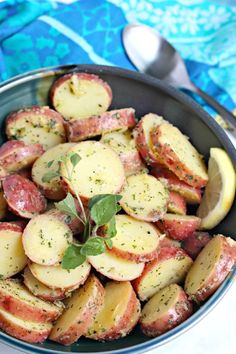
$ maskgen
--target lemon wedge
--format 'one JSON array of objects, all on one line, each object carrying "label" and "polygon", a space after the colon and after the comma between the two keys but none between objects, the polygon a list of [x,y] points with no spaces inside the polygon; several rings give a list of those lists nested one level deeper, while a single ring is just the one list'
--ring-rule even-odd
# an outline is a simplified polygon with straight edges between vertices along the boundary
[{"label": "lemon wedge", "polygon": [[236,176],[235,172],[234,167],[229,156],[223,149],[217,148],[210,148],[210,157],[208,165],[208,174],[209,180],[206,187],[201,203],[197,211],[197,216],[202,219],[200,227],[202,229],[210,229],[214,228],[218,224],[219,224],[229,211],[232,205],[235,196],[236,184]]}]

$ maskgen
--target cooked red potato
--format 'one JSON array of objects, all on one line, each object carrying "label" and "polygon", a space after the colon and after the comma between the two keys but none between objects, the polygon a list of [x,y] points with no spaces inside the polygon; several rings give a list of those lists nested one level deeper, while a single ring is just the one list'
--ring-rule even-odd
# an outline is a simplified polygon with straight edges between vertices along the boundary
[{"label": "cooked red potato", "polygon": [[55,320],[59,317],[62,312],[63,308],[62,304],[58,305],[53,304],[42,300],[36,297],[28,291],[26,287],[17,281],[12,279],[8,279],[4,280],[0,280],[0,308],[4,310],[21,319],[28,321],[39,322],[39,323],[50,322]]},{"label": "cooked red potato", "polygon": [[136,123],[135,116],[135,110],[132,108],[124,108],[105,112],[98,115],[94,115],[88,118],[72,120],[68,122],[67,126],[68,140],[72,142],[78,142],[90,138],[101,135],[105,133],[111,132],[119,130],[126,130],[134,127]]},{"label": "cooked red potato", "polygon": [[168,191],[164,185],[152,176],[145,174],[139,174],[137,175],[129,176],[126,183],[120,193],[122,195],[122,199],[120,200],[120,204],[127,214],[137,219],[147,221],[154,222],[158,220],[163,217],[166,212],[169,195]]},{"label": "cooked red potato", "polygon": [[140,321],[140,325],[142,332],[146,335],[150,337],[155,337],[160,335],[166,332],[175,327],[179,324],[185,321],[193,312],[192,303],[188,300],[187,296],[184,291],[179,285],[175,284],[171,284],[164,288],[155,294],[144,306],[142,310]]},{"label": "cooked red potato", "polygon": [[159,247],[170,247],[172,246],[177,247],[181,247],[181,242],[176,240],[174,240],[164,235],[164,237],[160,240]]},{"label": "cooked red potato", "polygon": [[[44,213],[47,215],[51,215],[67,225],[70,229],[72,231],[73,235],[76,235],[82,232],[84,228],[84,227],[83,223],[78,219],[79,218],[73,217],[55,208],[53,208]],[[78,212],[80,213],[79,209]]]},{"label": "cooked red potato", "polygon": [[175,192],[179,194],[184,198],[187,203],[192,204],[199,204],[201,201],[201,189],[190,186],[186,183],[185,182],[180,180],[175,174],[162,165],[156,165],[156,166],[152,168],[150,173],[155,177],[157,178],[167,186],[169,190]]},{"label": "cooked red potato", "polygon": [[66,141],[66,133],[64,125],[64,121],[61,115],[55,111],[46,106],[45,107],[33,106],[12,113],[7,117],[6,122],[6,134],[9,140],[19,140],[23,141],[27,144],[34,144],[38,143],[42,145],[45,151],[50,148]]},{"label": "cooked red potato", "polygon": [[189,237],[197,230],[200,225],[201,221],[201,219],[193,215],[182,215],[170,214],[168,213],[163,216],[162,220],[157,221],[156,224],[158,228],[168,236],[173,239],[176,240],[183,240]]},{"label": "cooked red potato", "polygon": [[63,222],[59,220],[55,216],[44,214],[35,217],[29,222],[24,230],[22,240],[25,253],[31,261],[45,266],[48,265],[55,265],[59,263],[62,259],[64,254],[70,243],[72,243],[73,237],[72,233],[69,227]]},{"label": "cooked red potato", "polygon": [[22,243],[22,231],[20,227],[12,224],[8,222],[0,222],[0,279],[8,278],[16,274],[22,270],[26,266],[27,262],[27,258],[24,251]]},{"label": "cooked red potato", "polygon": [[145,170],[145,167],[140,157],[138,150],[136,149],[135,142],[131,135],[130,131],[123,132],[115,132],[104,134],[103,135],[100,142],[109,146],[116,151],[120,158],[123,164],[125,171],[126,176],[127,176],[141,172]]},{"label": "cooked red potato", "polygon": [[25,228],[28,222],[28,220],[24,219],[20,219],[22,220],[10,221],[9,222],[10,224],[17,225],[20,229],[23,234],[23,231]]},{"label": "cooked red potato", "polygon": [[214,293],[221,284],[232,269],[236,260],[236,241],[222,235],[217,235],[211,239],[198,255],[187,275],[185,281],[185,290],[189,297],[198,302],[205,301],[210,295]]},{"label": "cooked red potato", "polygon": [[66,295],[65,296],[65,292],[61,289],[52,289],[46,286],[35,278],[29,268],[30,267],[25,267],[23,275],[24,279],[24,283],[25,285],[31,293],[37,297],[41,298],[43,300],[53,302],[64,299]]},{"label": "cooked red potato", "polygon": [[154,129],[151,133],[151,138],[152,148],[154,152],[158,154],[168,168],[181,180],[194,187],[199,188],[203,187],[207,184],[208,178],[206,167],[203,161],[202,157],[189,141],[187,137],[177,128],[172,125],[167,123],[163,123]]},{"label": "cooked red potato", "polygon": [[100,273],[110,279],[120,281],[129,281],[135,279],[140,276],[144,268],[144,263],[137,263],[134,261],[127,260],[117,256],[110,251],[106,250],[104,253],[96,256],[88,256],[87,258],[91,265]]},{"label": "cooked red potato", "polygon": [[152,113],[149,113],[142,117],[137,124],[134,130],[134,135],[137,148],[139,152],[145,161],[148,165],[154,165],[154,166],[158,163],[162,163],[162,160],[157,155],[157,153],[154,154],[152,150],[150,136],[151,131],[156,127],[163,123],[165,121],[162,117]]},{"label": "cooked red potato", "polygon": [[45,341],[50,333],[52,327],[52,323],[36,323],[33,321],[26,321],[25,319],[21,319],[11,314],[7,311],[0,309],[0,327],[3,331],[12,336],[18,339],[31,343],[41,343]]},{"label": "cooked red potato", "polygon": [[89,275],[91,268],[90,264],[88,262],[84,262],[83,264],[75,268],[70,270],[64,269],[60,265],[54,266],[45,266],[34,263],[30,263],[29,266],[30,270],[36,279],[37,279],[42,283],[52,289],[61,289],[66,292],[69,292],[76,289],[85,282]]},{"label": "cooked red potato", "polygon": [[113,246],[111,252],[120,257],[129,260],[139,262],[145,262],[149,261],[153,259],[157,256],[158,252],[159,241],[161,240],[162,236],[154,226],[150,223],[145,222],[137,220],[129,216],[125,215],[115,215],[117,233],[112,239]]},{"label": "cooked red potato", "polygon": [[131,282],[110,282],[106,284],[105,290],[105,294],[104,303],[100,311],[99,311],[92,324],[85,335],[89,338],[102,341],[106,340],[107,341],[117,339],[126,336],[133,328],[136,323],[138,318],[140,314],[140,304],[130,283]]},{"label": "cooked red potato", "polygon": [[32,218],[45,210],[47,205],[46,199],[44,197],[38,189],[33,182],[17,174],[13,174],[8,176],[3,180],[2,184],[5,198],[7,202],[8,206],[13,213],[22,217],[28,219]]},{"label": "cooked red potato", "polygon": [[133,281],[133,286],[139,297],[141,301],[145,301],[154,295],[158,291],[170,284],[175,283],[180,283],[184,280],[187,273],[192,264],[192,261],[185,251],[180,248],[173,246],[166,247],[161,247],[158,257],[152,261],[146,264],[143,272],[140,277]]},{"label": "cooked red potato", "polygon": [[66,120],[86,118],[92,115],[100,114],[106,111],[110,105],[112,100],[112,90],[108,84],[96,75],[85,73],[72,73],[70,74],[66,74],[55,81],[51,88],[50,95],[51,101],[56,110],[61,113]]},{"label": "cooked red potato", "polygon": [[76,144],[70,143],[63,143],[65,144],[60,144],[53,147],[48,150],[39,158],[35,162],[32,168],[32,178],[35,183],[40,189],[45,196],[49,199],[56,200],[56,201],[64,199],[67,196],[59,176],[55,176],[54,178],[47,179],[47,174],[51,173],[52,174],[57,172],[59,168],[59,164],[61,159],[69,149]]},{"label": "cooked red potato", "polygon": [[8,172],[15,172],[20,170],[24,168],[30,167],[36,159],[42,155],[44,151],[41,144],[32,144],[28,145],[21,141],[15,140],[11,140],[3,144],[0,148],[0,165]]},{"label": "cooked red potato", "polygon": [[[65,161],[61,162],[61,174],[65,183],[69,189],[74,195],[78,194],[85,202],[90,198],[98,194],[115,194],[119,192],[125,181],[125,174],[123,166],[117,154],[109,147],[97,141],[85,141],[77,144],[67,152]],[[81,159],[74,168],[71,162],[71,156],[75,154],[79,155]],[[68,173],[72,174],[70,180],[68,174]]]},{"label": "cooked red potato", "polygon": [[211,239],[212,238],[208,232],[203,232],[197,231],[195,232],[182,242],[182,247],[188,254],[192,259],[195,259],[204,247]]},{"label": "cooked red potato", "polygon": [[185,215],[186,213],[187,208],[185,199],[178,193],[170,191],[169,196],[169,198],[167,206],[167,211],[171,213],[182,215]]},{"label": "cooked red potato", "polygon": [[5,198],[4,195],[3,191],[0,190],[0,220],[4,219],[7,213],[7,203]]},{"label": "cooked red potato", "polygon": [[50,334],[50,339],[54,341],[58,342],[64,345],[69,345],[73,343],[78,340],[81,336],[85,334],[93,322],[96,316],[100,310],[103,304],[104,300],[104,289],[102,285],[97,278],[93,275],[91,275],[86,282],[83,287],[75,291],[70,299],[67,304],[65,310],[61,316],[57,321],[54,326]]}]

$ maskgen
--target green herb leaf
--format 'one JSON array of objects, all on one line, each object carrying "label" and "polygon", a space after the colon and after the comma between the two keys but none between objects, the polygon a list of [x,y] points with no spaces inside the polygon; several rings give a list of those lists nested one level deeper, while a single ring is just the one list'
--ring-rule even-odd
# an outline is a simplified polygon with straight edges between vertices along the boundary
[{"label": "green herb leaf", "polygon": [[108,248],[111,249],[112,249],[113,245],[113,243],[111,239],[109,238],[110,239],[105,239],[105,242]]},{"label": "green herb leaf", "polygon": [[82,247],[81,250],[81,254],[88,256],[95,256],[104,253],[105,249],[104,240],[102,237],[92,237],[91,239],[90,237]]},{"label": "green herb leaf", "polygon": [[80,155],[76,153],[74,153],[70,156],[70,160],[74,168],[76,166],[81,159]]},{"label": "green herb leaf", "polygon": [[80,253],[81,249],[81,246],[79,245],[75,245],[73,244],[68,247],[63,257],[61,265],[63,269],[73,269],[84,263],[86,259],[86,256]]},{"label": "green herb leaf", "polygon": [[[112,194],[98,194],[100,195],[96,195],[89,200],[89,202],[88,206],[90,210],[92,209],[93,205],[100,201],[102,199],[106,197],[111,196],[111,195]],[[113,196],[115,197],[117,203],[120,199],[121,201],[122,196],[120,195],[112,195]]]},{"label": "green herb leaf", "polygon": [[106,226],[106,233],[107,237],[112,238],[116,235],[117,232],[116,227],[115,216],[113,216],[110,221]]},{"label": "green herb leaf", "polygon": [[75,202],[73,197],[69,192],[66,197],[66,198],[59,202],[55,203],[54,203],[56,208],[61,211],[72,217],[78,217],[78,215],[76,209]]},{"label": "green herb leaf", "polygon": [[50,168],[54,162],[54,160],[52,160],[47,163],[47,167]]},{"label": "green herb leaf", "polygon": [[111,195],[106,195],[101,198],[97,198],[96,202],[92,204],[91,211],[91,216],[97,226],[101,226],[107,224],[116,213],[118,209],[117,204],[117,200],[118,202],[121,198],[122,197],[118,195],[114,195],[110,194]]},{"label": "green herb leaf", "polygon": [[42,182],[46,183],[51,181],[53,178],[57,177],[61,176],[60,175],[59,171],[50,171],[46,173],[45,173],[42,178]]}]

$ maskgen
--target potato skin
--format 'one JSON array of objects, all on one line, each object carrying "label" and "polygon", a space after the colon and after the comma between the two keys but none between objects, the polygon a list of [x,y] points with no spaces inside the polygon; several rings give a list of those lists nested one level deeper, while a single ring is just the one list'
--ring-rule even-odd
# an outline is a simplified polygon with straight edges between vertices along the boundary
[{"label": "potato skin", "polygon": [[7,203],[5,199],[4,194],[2,190],[0,190],[0,220],[4,219],[7,213]]},{"label": "potato skin", "polygon": [[173,213],[181,215],[185,215],[187,210],[187,208],[185,200],[180,194],[172,191],[170,191],[169,196],[169,200],[167,206],[167,211]]},{"label": "potato skin", "polygon": [[182,242],[182,247],[192,259],[196,259],[197,256],[204,247],[211,239],[212,238],[208,232],[201,232],[197,231],[195,232]]}]

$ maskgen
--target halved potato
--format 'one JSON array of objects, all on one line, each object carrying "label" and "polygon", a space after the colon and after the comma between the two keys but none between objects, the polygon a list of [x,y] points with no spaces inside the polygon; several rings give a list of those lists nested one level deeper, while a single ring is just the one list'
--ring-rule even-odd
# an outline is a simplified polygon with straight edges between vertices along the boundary
[{"label": "halved potato", "polygon": [[143,272],[139,278],[135,279],[132,283],[141,301],[145,301],[154,295],[158,291],[170,284],[175,283],[180,283],[184,280],[187,273],[192,264],[192,259],[188,256],[186,252],[180,248],[173,246],[169,246],[165,247],[161,247],[158,257],[152,261],[146,264]]},{"label": "halved potato", "polygon": [[181,180],[182,180],[191,186],[198,188],[204,187],[207,184],[208,178],[206,167],[203,161],[202,157],[188,139],[179,129],[168,123],[164,123],[153,129],[151,133],[151,138],[152,150],[163,160],[165,165]]},{"label": "halved potato", "polygon": [[0,192],[0,220],[4,219],[7,213],[7,204],[6,200],[4,196],[4,193],[1,189]]},{"label": "halved potato", "polygon": [[26,254],[30,260],[38,264],[45,265],[54,265],[59,263],[62,259],[65,252],[68,247],[72,242],[73,238],[72,233],[69,227],[63,222],[59,220],[54,216],[46,214],[42,214],[44,215],[39,215],[30,220],[23,232],[23,246]]},{"label": "halved potato", "polygon": [[182,215],[185,215],[187,210],[186,202],[184,198],[178,193],[171,191],[170,190],[169,197],[167,208],[167,211],[171,213]]},{"label": "halved potato", "polygon": [[9,140],[19,140],[23,141],[27,144],[33,144],[38,143],[42,145],[45,150],[58,144],[66,142],[66,133],[64,125],[64,121],[61,115],[52,109],[46,106],[42,107],[38,106],[27,107],[16,112],[11,113],[6,120],[6,134]]},{"label": "halved potato", "polygon": [[163,217],[166,212],[169,195],[167,188],[160,182],[154,177],[146,174],[139,174],[131,176],[127,177],[127,182],[120,193],[123,196],[119,203],[128,215],[140,220],[155,222],[156,221]]},{"label": "halved potato", "polygon": [[175,284],[170,284],[155,294],[144,306],[141,316],[140,321],[140,325],[142,332],[146,335],[150,337],[155,337],[160,335],[168,331],[184,321],[189,317],[190,317],[193,311],[192,303],[188,300],[187,296],[184,291],[179,285]]},{"label": "halved potato", "polygon": [[[70,191],[74,194],[78,194],[85,202],[90,198],[98,194],[115,194],[119,192],[125,180],[125,175],[123,166],[117,154],[109,147],[97,141],[85,141],[77,144],[67,152],[65,162],[61,162],[61,174]],[[79,155],[81,159],[74,168],[71,162],[71,156],[75,154]],[[67,174],[71,174],[71,177]]]},{"label": "halved potato", "polygon": [[105,112],[109,107],[112,100],[112,90],[108,84],[96,75],[92,74],[76,72],[64,75],[55,81],[51,88],[50,93],[51,102],[57,111],[61,113],[66,120],[79,119],[85,118]]},{"label": "halved potato", "polygon": [[101,309],[96,316],[92,324],[85,335],[88,338],[102,341],[107,340],[112,340],[120,338],[125,336],[133,329],[140,314],[140,304],[130,283],[131,282],[110,282],[106,284],[105,290],[105,294],[104,303]]},{"label": "halved potato", "polygon": [[12,224],[8,222],[1,222],[0,225],[0,279],[4,279],[12,276],[16,274],[22,270],[26,266],[27,262],[27,258],[24,251],[22,243],[22,231],[20,227]]},{"label": "halved potato", "polygon": [[56,322],[50,334],[50,339],[54,341],[58,342],[64,345],[69,345],[73,343],[78,340],[81,336],[85,334],[93,322],[96,316],[100,310],[103,304],[104,300],[104,289],[102,285],[98,279],[92,274],[87,280],[85,284],[79,289],[74,292],[72,296],[67,303],[66,308],[64,312]]},{"label": "halved potato", "polygon": [[185,284],[185,290],[189,297],[196,301],[205,301],[210,295],[214,293],[221,284],[232,269],[236,260],[236,241],[228,237],[221,235],[217,235],[211,239],[202,250],[197,257],[189,271],[186,277]]},{"label": "halved potato", "polygon": [[196,259],[196,258],[200,252],[204,247],[210,241],[212,237],[208,232],[204,232],[196,231],[189,237],[183,241],[181,245],[182,247],[192,259]]},{"label": "halved potato", "polygon": [[54,266],[45,266],[34,263],[29,263],[29,268],[33,275],[37,279],[42,283],[52,289],[60,289],[66,292],[69,292],[76,289],[85,282],[89,275],[91,268],[90,264],[86,261],[81,265],[75,268],[70,270],[64,269],[60,265]]},{"label": "halved potato", "polygon": [[29,292],[27,288],[17,280],[9,279],[0,280],[0,308],[6,311],[19,318],[30,321],[42,323],[46,322],[50,322],[55,320],[59,317],[62,312],[63,308],[62,304],[58,305],[53,304],[42,300],[38,298]]},{"label": "halved potato", "polygon": [[0,309],[0,327],[3,331],[12,336],[18,339],[31,343],[41,343],[45,341],[50,333],[52,328],[52,324],[47,322],[41,323],[36,323],[33,321],[28,321],[24,319],[21,319],[11,314],[7,311]]}]

